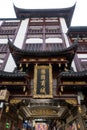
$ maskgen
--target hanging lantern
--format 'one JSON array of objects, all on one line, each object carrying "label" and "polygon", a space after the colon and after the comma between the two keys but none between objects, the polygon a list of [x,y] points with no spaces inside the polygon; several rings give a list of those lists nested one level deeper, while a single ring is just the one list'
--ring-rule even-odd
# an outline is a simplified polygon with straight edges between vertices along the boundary
[{"label": "hanging lantern", "polygon": [[60,105],[59,102],[57,107],[60,108]]},{"label": "hanging lantern", "polygon": [[64,58],[59,59],[62,61],[64,61]]},{"label": "hanging lantern", "polygon": [[66,68],[68,66],[66,62],[65,65]]},{"label": "hanging lantern", "polygon": [[28,67],[28,63],[26,63],[26,67]]},{"label": "hanging lantern", "polygon": [[61,63],[57,64],[60,66],[58,67],[61,67]]},{"label": "hanging lantern", "polygon": [[19,67],[22,67],[22,64],[20,63]]},{"label": "hanging lantern", "polygon": [[82,111],[81,106],[78,106],[78,110],[80,114]]},{"label": "hanging lantern", "polygon": [[24,62],[28,60],[27,59],[23,59]]},{"label": "hanging lantern", "polygon": [[9,106],[6,106],[6,113],[9,112]]},{"label": "hanging lantern", "polygon": [[63,69],[66,71],[68,71],[68,69],[66,68]]},{"label": "hanging lantern", "polygon": [[23,86],[23,92],[25,92],[26,88],[26,86]]},{"label": "hanging lantern", "polygon": [[63,92],[63,86],[61,86],[61,92]]}]

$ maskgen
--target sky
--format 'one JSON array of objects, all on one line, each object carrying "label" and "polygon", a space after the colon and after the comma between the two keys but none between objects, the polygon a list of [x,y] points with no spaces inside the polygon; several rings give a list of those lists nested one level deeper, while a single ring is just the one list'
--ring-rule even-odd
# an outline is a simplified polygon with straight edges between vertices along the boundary
[{"label": "sky", "polygon": [[86,15],[87,11],[87,0],[42,0],[44,1],[40,0],[0,0],[0,16],[1,20],[3,18],[14,18],[16,17],[15,12],[13,7],[13,3],[16,7],[22,8],[33,9],[41,8],[40,9],[59,8],[65,8],[70,7],[74,5],[76,2],[76,5],[73,16],[71,24],[71,26],[87,26],[87,13]]}]

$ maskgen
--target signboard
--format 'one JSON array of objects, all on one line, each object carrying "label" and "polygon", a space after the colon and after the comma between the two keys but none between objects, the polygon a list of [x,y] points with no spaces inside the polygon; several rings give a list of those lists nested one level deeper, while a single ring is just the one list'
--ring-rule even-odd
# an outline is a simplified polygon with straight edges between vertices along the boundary
[{"label": "signboard", "polygon": [[52,66],[51,65],[47,66],[42,66],[36,65],[34,71],[34,98],[52,98]]},{"label": "signboard", "polygon": [[8,90],[0,90],[0,101],[8,101],[9,96],[10,94]]}]

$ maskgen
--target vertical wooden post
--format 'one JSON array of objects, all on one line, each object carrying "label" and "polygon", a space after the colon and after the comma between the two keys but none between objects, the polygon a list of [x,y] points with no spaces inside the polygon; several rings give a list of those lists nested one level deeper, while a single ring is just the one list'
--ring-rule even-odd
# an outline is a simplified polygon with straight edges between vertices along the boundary
[{"label": "vertical wooden post", "polygon": [[80,130],[85,130],[85,128],[83,123],[82,118],[80,113],[78,113],[78,121],[80,122],[78,122],[80,125]]},{"label": "vertical wooden post", "polygon": [[0,120],[1,120],[3,109],[2,107],[0,110]]},{"label": "vertical wooden post", "polygon": [[12,130],[14,130],[14,122],[12,120],[11,129]]}]

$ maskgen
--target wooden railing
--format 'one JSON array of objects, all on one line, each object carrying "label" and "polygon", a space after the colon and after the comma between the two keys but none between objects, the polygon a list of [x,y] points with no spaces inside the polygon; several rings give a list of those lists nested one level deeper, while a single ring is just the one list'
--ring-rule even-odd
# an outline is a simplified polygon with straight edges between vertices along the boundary
[{"label": "wooden railing", "polygon": [[0,44],[0,52],[7,52],[8,48],[8,45],[6,44]]},{"label": "wooden railing", "polygon": [[[46,43],[45,46],[45,50],[48,51],[54,51],[52,50],[56,51],[54,50],[59,50],[64,48],[64,44],[62,43],[63,44],[59,43]],[[33,43],[29,44],[25,44],[24,49],[29,50],[37,51],[41,51],[43,48],[43,44],[41,43],[37,44],[39,43],[31,44]]]},{"label": "wooden railing", "polygon": [[5,22],[1,25],[4,26],[18,26],[20,22]]},{"label": "wooden railing", "polygon": [[[43,33],[43,29],[28,29],[27,35],[32,34],[38,34]],[[60,34],[61,33],[60,29],[47,29],[46,28],[45,33],[50,34],[57,34],[55,33]]]},{"label": "wooden railing", "polygon": [[1,28],[0,33],[0,35],[15,35],[16,29],[10,30],[2,30]]},{"label": "wooden railing", "polygon": [[79,43],[79,45],[77,51],[78,52],[87,52],[87,43]]}]

